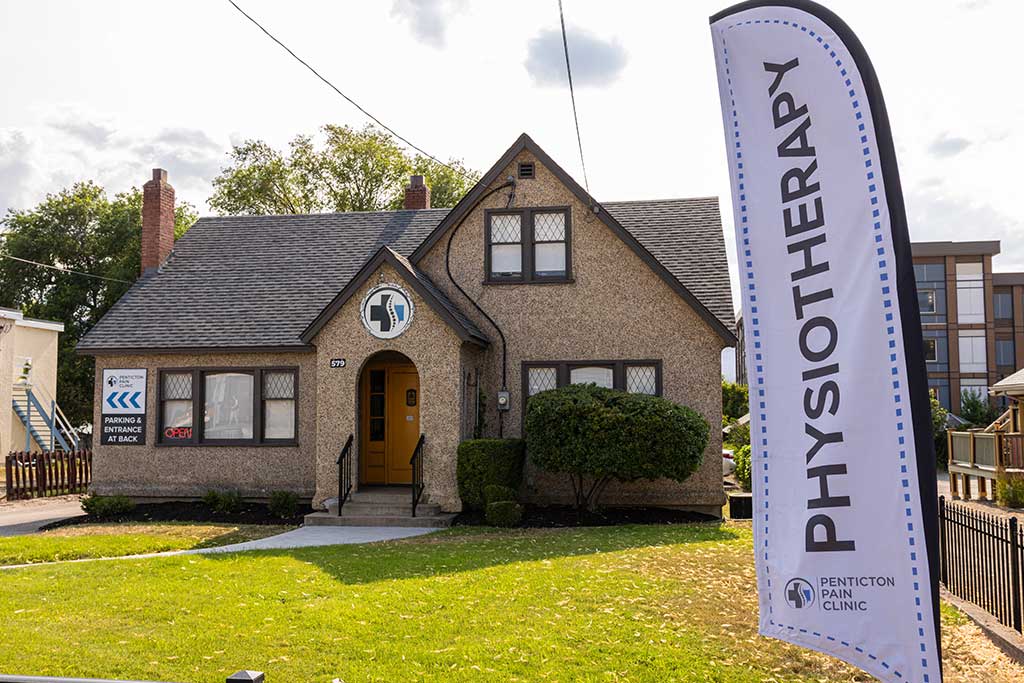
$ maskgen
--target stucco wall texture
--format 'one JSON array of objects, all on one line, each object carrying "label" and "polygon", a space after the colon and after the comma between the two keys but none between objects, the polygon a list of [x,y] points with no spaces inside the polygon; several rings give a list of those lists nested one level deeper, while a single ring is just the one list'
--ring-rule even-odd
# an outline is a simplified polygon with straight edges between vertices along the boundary
[{"label": "stucco wall texture", "polygon": [[[455,461],[462,417],[461,396],[462,342],[457,335],[390,265],[383,264],[320,331],[314,339],[320,370],[318,381],[317,487],[314,505],[337,496],[338,467],[335,463],[339,451],[350,433],[355,435],[356,444],[360,443],[358,393],[360,377],[366,362],[379,352],[392,351],[403,354],[415,364],[420,382],[420,428],[426,439],[424,445],[424,466],[425,500],[439,504],[444,510],[458,511],[461,507],[455,480]],[[362,325],[359,308],[363,299],[374,286],[386,282],[400,285],[410,295],[415,311],[412,323],[401,336],[390,340],[380,340],[370,335]],[[341,357],[346,359],[346,368],[328,369],[329,359]],[[358,486],[359,459],[354,462],[353,486]]]},{"label": "stucco wall texture", "polygon": [[[92,491],[99,494],[120,494],[137,497],[177,498],[200,497],[210,490],[237,491],[249,498],[265,498],[275,491],[291,491],[304,498],[311,498],[314,494],[317,425],[316,404],[317,370],[315,353],[168,354],[119,356],[97,355],[94,396],[95,420],[93,475]],[[298,446],[157,446],[158,410],[158,370],[179,368],[298,367]],[[146,444],[142,446],[100,445],[99,427],[101,423],[102,373],[105,368],[147,368],[147,387]]]},{"label": "stucco wall texture", "polygon": [[[511,409],[501,419],[504,436],[521,435],[522,408],[521,365],[523,361],[661,359],[663,363],[663,397],[691,407],[704,416],[712,428],[702,467],[683,483],[661,481],[609,486],[601,501],[607,504],[636,504],[677,506],[718,514],[725,499],[721,473],[721,417],[720,356],[724,343],[714,330],[537,159],[525,151],[506,168],[495,185],[516,174],[517,163],[535,161],[536,179],[518,181],[514,206],[571,207],[573,283],[484,285],[484,209],[506,207],[506,192],[493,194],[465,218],[452,243],[450,264],[455,279],[501,326],[508,341],[508,389],[512,394]],[[494,340],[499,338],[492,328],[452,286],[445,273],[446,238],[439,241],[418,265]],[[572,494],[566,477],[553,477],[528,466],[523,494],[535,502],[568,502]],[[487,422],[489,435],[497,435],[499,419],[494,407],[494,396],[501,383],[501,342],[495,341],[487,354],[483,384],[488,397]]]}]

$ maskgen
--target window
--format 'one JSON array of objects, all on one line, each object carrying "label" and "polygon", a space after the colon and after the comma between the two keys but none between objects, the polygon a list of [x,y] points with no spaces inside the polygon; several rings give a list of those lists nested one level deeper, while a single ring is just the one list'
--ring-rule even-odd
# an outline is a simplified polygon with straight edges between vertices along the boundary
[{"label": "window", "polygon": [[961,401],[969,394],[974,394],[980,398],[986,398],[988,388],[987,381],[983,379],[969,379],[965,378],[960,380],[960,387]]},{"label": "window", "polygon": [[296,432],[295,418],[296,414],[295,373],[290,371],[271,371],[262,373],[263,383],[263,437],[265,441],[276,440],[293,440]]},{"label": "window", "polygon": [[938,361],[937,342],[936,338],[927,338],[923,339],[924,347],[925,363],[933,363]]},{"label": "window", "polygon": [[386,413],[386,371],[382,369],[370,370],[369,403],[369,442],[385,441]]},{"label": "window", "polygon": [[921,290],[918,290],[918,297],[920,312],[923,314],[936,312],[936,295],[934,290],[928,289]]},{"label": "window", "polygon": [[960,330],[959,337],[960,373],[982,373],[987,371],[985,331],[981,330]]},{"label": "window", "polygon": [[957,311],[957,319],[959,323],[985,323],[985,316],[983,272],[983,264],[979,262],[956,263]]},{"label": "window", "polygon": [[1015,347],[1013,339],[997,339],[995,343],[996,361],[996,366],[1013,367],[1016,365],[1015,356]]},{"label": "window", "polygon": [[520,278],[522,274],[522,216],[518,214],[495,214],[490,216],[489,238],[490,246],[490,277],[495,278]]},{"label": "window", "polygon": [[996,291],[994,294],[994,318],[1000,320],[1011,320],[1013,316],[1012,294],[1008,291]]},{"label": "window", "polygon": [[939,401],[942,406],[947,410],[951,409],[950,397],[949,380],[940,378],[928,378],[928,384],[929,388]]},{"label": "window", "polygon": [[[254,368],[227,368],[223,369],[174,369],[160,372],[159,444],[168,445],[186,445],[191,444],[224,445],[294,444],[297,432],[297,370],[293,368],[258,369]],[[198,423],[194,416],[203,416]]]},{"label": "window", "polygon": [[649,360],[647,361],[572,361],[550,362],[527,362],[523,364],[524,370],[523,380],[525,397],[544,391],[572,384],[584,384],[591,383],[607,388],[634,393],[653,395],[661,395],[661,361]]},{"label": "window", "polygon": [[540,209],[528,208],[514,211],[492,210],[485,211],[486,231],[485,273],[487,283],[493,284],[509,282],[521,283],[564,282],[571,278],[571,230],[569,208],[550,208]]},{"label": "window", "polygon": [[518,179],[533,179],[535,176],[535,166],[533,162],[520,162],[518,165]]}]

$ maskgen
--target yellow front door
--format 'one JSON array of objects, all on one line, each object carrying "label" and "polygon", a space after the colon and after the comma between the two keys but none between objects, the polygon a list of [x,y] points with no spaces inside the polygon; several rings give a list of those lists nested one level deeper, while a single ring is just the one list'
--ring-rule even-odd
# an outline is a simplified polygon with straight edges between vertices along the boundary
[{"label": "yellow front door", "polygon": [[420,434],[419,413],[420,400],[418,374],[414,366],[408,364],[372,363],[365,368],[362,386],[362,436],[361,479],[363,484],[411,484],[411,471],[409,461]]}]

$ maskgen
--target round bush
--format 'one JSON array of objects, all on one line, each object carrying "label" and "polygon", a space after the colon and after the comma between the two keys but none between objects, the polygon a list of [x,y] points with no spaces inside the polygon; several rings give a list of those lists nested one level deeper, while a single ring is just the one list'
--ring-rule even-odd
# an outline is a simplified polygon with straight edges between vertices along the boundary
[{"label": "round bush", "polygon": [[268,505],[269,512],[275,516],[284,519],[290,518],[294,517],[297,513],[299,505],[299,499],[297,494],[287,491],[276,491],[271,493]]},{"label": "round bush", "polygon": [[459,494],[464,506],[469,509],[483,510],[486,504],[485,487],[492,485],[496,485],[518,490],[521,482],[525,455],[525,443],[519,439],[473,439],[460,443],[457,454],[457,480]]},{"label": "round bush", "polygon": [[128,497],[121,495],[108,496],[94,495],[88,495],[81,500],[81,507],[87,515],[102,519],[112,519],[130,513],[135,507],[135,503]]},{"label": "round bush", "polygon": [[485,514],[486,521],[489,525],[499,527],[513,527],[517,526],[521,523],[523,514],[523,507],[519,504],[513,501],[498,501],[487,504]]},{"label": "round bush", "polygon": [[[536,465],[550,471],[566,473],[572,477],[579,505],[592,504],[593,500],[584,500],[591,495],[596,499],[608,480],[630,481],[662,478],[683,481],[700,466],[709,436],[708,422],[693,410],[659,397],[619,392],[589,384],[569,386],[537,394],[529,399],[525,424],[529,456]],[[584,477],[597,483],[588,487],[589,495],[584,491]]]},{"label": "round bush", "polygon": [[510,501],[517,501],[517,491],[508,486],[496,485],[487,485],[484,490],[484,497],[487,504],[495,502]]}]

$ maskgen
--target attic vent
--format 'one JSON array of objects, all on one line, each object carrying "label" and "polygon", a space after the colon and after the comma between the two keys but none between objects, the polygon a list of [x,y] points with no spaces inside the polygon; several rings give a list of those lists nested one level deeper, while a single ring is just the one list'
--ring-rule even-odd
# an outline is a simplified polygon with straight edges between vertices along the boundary
[{"label": "attic vent", "polygon": [[535,176],[535,168],[533,162],[520,162],[518,165],[518,179],[533,179]]}]

